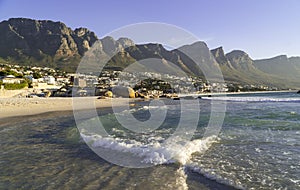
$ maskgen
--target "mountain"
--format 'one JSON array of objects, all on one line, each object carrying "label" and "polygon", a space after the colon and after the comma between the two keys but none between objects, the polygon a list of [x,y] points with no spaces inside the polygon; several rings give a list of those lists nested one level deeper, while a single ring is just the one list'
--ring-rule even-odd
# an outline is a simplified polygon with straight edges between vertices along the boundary
[{"label": "mountain", "polygon": [[300,57],[291,57],[290,59],[289,57],[289,62],[295,67],[298,72],[299,75],[300,71]]},{"label": "mountain", "polygon": [[12,18],[8,20],[0,22],[0,62],[4,62],[15,63],[20,65],[45,66],[60,69],[69,72],[75,72],[81,60],[85,63],[83,66],[91,70],[99,66],[100,61],[106,65],[104,69],[115,70],[162,72],[169,74],[179,74],[183,76],[190,75],[204,78],[209,76],[210,80],[220,78],[221,70],[226,81],[231,83],[246,84],[261,84],[286,88],[292,88],[300,86],[297,81],[300,81],[300,57],[294,57],[280,56],[268,59],[258,60],[253,60],[246,52],[239,50],[235,50],[226,54],[221,46],[211,51],[205,42],[196,42],[192,44],[188,44],[173,50],[167,50],[163,45],[155,43],[140,44],[136,44],[131,40],[127,38],[121,38],[116,40],[109,36],[99,39],[94,32],[90,31],[86,28],[78,28],[74,30],[68,27],[64,23],[45,20],[37,20],[22,18]]},{"label": "mountain", "polygon": [[[132,45],[120,51],[123,52],[128,56],[135,60],[135,67],[145,69],[149,71],[154,71],[168,74],[181,75],[190,75],[204,77],[205,72],[206,76],[210,75],[210,78],[214,78],[218,77],[216,72],[215,72],[218,68],[218,64],[215,60],[206,44],[203,42],[196,42],[189,45],[185,45],[179,48],[170,51],[164,48],[162,44],[152,43],[137,45]],[[111,65],[117,65],[123,69],[127,67],[132,64],[122,57],[120,58],[121,54],[116,54],[112,59]],[[112,44],[116,42],[111,42],[108,44]]]},{"label": "mountain", "polygon": [[[105,43],[102,39],[101,41],[104,47],[109,46],[113,47],[108,50],[103,49],[105,52],[113,54],[118,51],[120,52],[112,57],[108,65],[109,67],[118,66],[120,70],[127,67],[134,62],[136,67],[146,68],[152,71],[163,72],[169,74],[177,74],[179,73],[187,75],[204,76],[201,69],[208,66],[207,62],[213,62],[214,60],[207,46],[204,42],[197,42],[190,45],[186,45],[176,49],[170,51],[164,48],[162,44],[152,43],[136,45],[130,43],[126,48],[119,46],[118,40],[114,41],[111,37],[106,37]],[[124,53],[127,57],[131,57],[129,61],[124,58]],[[199,65],[201,65],[201,63],[203,68],[200,69]],[[198,60],[196,64],[195,60]],[[109,38],[109,42],[107,39]],[[217,64],[215,61],[215,65]],[[194,59],[193,61],[192,56]]]},{"label": "mountain", "polygon": [[22,18],[12,18],[7,21],[0,22],[0,57],[10,59],[15,62],[26,65],[33,64],[31,65],[51,66],[58,67],[63,69],[72,70],[77,67],[75,63],[79,62],[80,58],[93,44],[98,39],[94,32],[92,32],[85,28],[80,28],[73,30],[69,28],[64,24],[60,22],[56,22],[45,20],[41,21]]},{"label": "mountain", "polygon": [[239,50],[235,50],[231,52],[226,54],[226,56],[228,60],[232,65],[235,69],[240,70],[250,70],[254,68],[253,63],[253,61],[246,52]]},{"label": "mountain", "polygon": [[[299,84],[296,82],[297,80],[291,78],[287,79],[286,76],[279,75],[280,71],[285,69],[280,67],[278,70],[270,70],[272,64],[262,63],[262,61],[257,60],[253,60],[246,52],[239,50],[235,50],[229,53],[225,54],[221,46],[215,49],[211,50],[212,53],[219,64],[224,76],[225,80],[233,82],[239,81],[239,83],[250,84],[259,84],[277,87],[286,88],[292,88],[299,87]],[[300,59],[294,58],[294,65],[300,65]],[[295,76],[297,72],[299,76],[299,71],[292,74],[289,75]],[[272,63],[275,60],[271,60]],[[256,64],[260,64],[259,66]]]},{"label": "mountain", "polygon": [[255,66],[261,70],[267,73],[274,74],[278,75],[278,76],[291,79],[298,78],[300,77],[299,74],[299,68],[300,58],[295,58],[297,57],[291,58],[289,58],[285,55],[281,55],[273,58],[258,60],[255,61]]},{"label": "mountain", "polygon": [[218,47],[218,48],[211,50],[211,52],[217,62],[222,66],[229,67],[227,68],[233,69],[233,66],[232,66],[230,61],[229,60],[225,55],[223,48],[224,47]]},{"label": "mountain", "polygon": [[218,68],[218,64],[215,60],[208,47],[206,43],[202,42],[196,42],[194,43],[189,45],[185,45],[174,50],[181,58],[182,61],[195,75],[200,76],[209,76],[209,78],[217,78],[219,77],[217,72],[215,72]]}]

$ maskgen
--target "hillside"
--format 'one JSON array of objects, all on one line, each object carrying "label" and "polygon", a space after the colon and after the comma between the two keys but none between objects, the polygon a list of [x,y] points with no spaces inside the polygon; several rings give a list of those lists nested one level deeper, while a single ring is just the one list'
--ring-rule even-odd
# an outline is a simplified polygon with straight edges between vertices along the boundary
[{"label": "hillside", "polygon": [[73,30],[69,28],[64,24],[60,22],[46,21],[39,21],[30,19],[18,18],[13,18],[0,23],[0,56],[5,59],[23,65],[34,65],[45,66],[63,69],[69,71],[74,71],[81,57],[93,44],[98,38],[94,33],[85,28],[80,28]]},{"label": "hillside", "polygon": [[[140,44],[136,44],[131,40],[127,38],[121,38],[116,40],[108,36],[99,40],[95,33],[85,28],[78,28],[74,30],[68,27],[64,23],[45,20],[37,20],[22,18],[13,18],[0,22],[0,62],[5,62],[23,65],[45,66],[60,69],[69,72],[75,72],[78,65],[83,56],[92,63],[95,55],[102,60],[108,61],[104,69],[117,70],[128,70],[158,72],[164,72],[170,74],[179,74],[196,76],[204,78],[209,75],[211,79],[220,77],[216,70],[220,68],[226,81],[231,83],[242,84],[259,84],[284,88],[299,88],[300,72],[300,57],[294,57],[280,56],[268,59],[258,60],[253,60],[246,52],[239,50],[235,50],[226,54],[222,47],[210,50],[205,42],[197,42],[185,45],[177,49],[169,50],[165,49],[163,45],[154,43]],[[96,42],[97,48],[91,49]]]}]

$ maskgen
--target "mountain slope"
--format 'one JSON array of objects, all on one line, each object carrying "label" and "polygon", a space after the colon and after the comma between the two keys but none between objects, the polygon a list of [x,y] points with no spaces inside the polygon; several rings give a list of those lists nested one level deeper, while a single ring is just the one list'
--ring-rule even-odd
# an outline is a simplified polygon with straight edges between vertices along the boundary
[{"label": "mountain slope", "polygon": [[296,63],[300,63],[299,62],[297,58],[293,58],[289,59],[286,55],[281,55],[273,58],[258,60],[255,61],[255,66],[266,73],[275,74],[282,77],[293,78],[297,77],[299,74],[299,72],[297,72],[297,67],[300,66]]},{"label": "mountain slope", "polygon": [[220,66],[226,81],[235,83],[237,80],[239,83],[250,84],[254,84],[263,85],[274,86],[282,88],[294,88],[299,86],[298,83],[293,80],[288,80],[274,72],[265,72],[257,67],[256,66],[256,61],[251,59],[249,55],[244,52],[239,50],[235,50],[225,55],[223,50],[220,46],[219,48],[212,50],[211,51],[215,58],[218,62]]},{"label": "mountain slope", "polygon": [[93,44],[98,38],[94,33],[84,28],[78,28],[73,31],[64,24],[60,22],[55,22],[46,20],[40,21],[22,18],[13,18],[0,23],[0,56],[4,58],[9,58],[20,64],[29,65],[51,66],[68,69],[68,66],[72,70],[78,63],[81,57]]}]

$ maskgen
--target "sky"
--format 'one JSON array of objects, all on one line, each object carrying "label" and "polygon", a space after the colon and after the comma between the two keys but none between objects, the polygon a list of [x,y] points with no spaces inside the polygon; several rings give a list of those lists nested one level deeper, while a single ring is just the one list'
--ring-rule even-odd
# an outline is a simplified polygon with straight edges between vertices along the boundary
[{"label": "sky", "polygon": [[107,34],[121,27],[131,24],[146,22],[160,22],[175,25],[184,29],[196,35],[201,41],[205,41],[210,49],[222,46],[226,53],[236,49],[245,51],[254,59],[270,58],[279,55],[300,56],[300,0],[184,0],[107,0],[90,1],[68,0],[0,0],[0,21],[15,17],[21,17],[42,20],[47,20],[60,21],[73,29],[80,27],[85,27],[96,33],[99,38],[103,38]]}]

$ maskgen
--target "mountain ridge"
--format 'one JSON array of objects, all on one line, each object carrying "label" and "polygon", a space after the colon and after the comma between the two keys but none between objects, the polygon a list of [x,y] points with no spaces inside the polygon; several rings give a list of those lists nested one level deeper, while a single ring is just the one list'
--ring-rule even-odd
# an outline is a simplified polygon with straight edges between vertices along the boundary
[{"label": "mountain ridge", "polygon": [[293,57],[289,58],[285,55],[277,56],[273,58],[257,60],[253,60],[246,52],[239,50],[234,50],[225,54],[224,49],[220,47],[210,50],[205,42],[197,42],[185,45],[176,49],[170,50],[165,49],[163,45],[155,43],[140,44],[136,44],[130,39],[123,37],[116,40],[109,36],[99,39],[95,33],[85,28],[77,28],[73,30],[61,22],[56,22],[48,20],[38,20],[23,18],[12,18],[8,20],[0,22],[0,56],[3,60],[24,65],[30,65],[47,66],[57,68],[71,72],[75,71],[81,59],[92,47],[97,41],[98,53],[107,58],[111,58],[107,67],[123,69],[133,63],[138,63],[145,59],[154,59],[159,63],[172,70],[177,67],[189,75],[204,77],[204,73],[214,76],[213,70],[220,66],[226,81],[231,82],[250,84],[262,84],[278,86],[295,86],[300,76],[300,57]]}]

